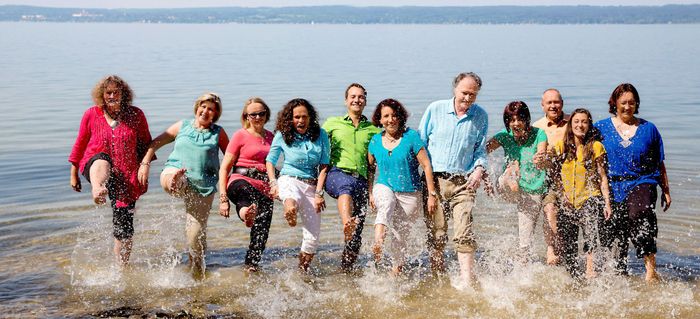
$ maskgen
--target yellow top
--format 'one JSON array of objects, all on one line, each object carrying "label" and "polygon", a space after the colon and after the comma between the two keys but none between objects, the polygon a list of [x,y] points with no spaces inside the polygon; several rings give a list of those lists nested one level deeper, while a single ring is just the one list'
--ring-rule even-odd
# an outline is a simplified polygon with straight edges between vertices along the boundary
[{"label": "yellow top", "polygon": [[[600,188],[600,180],[595,162],[598,158],[606,153],[602,143],[595,141],[593,145],[590,169],[586,170],[583,159],[583,146],[578,146],[576,160],[567,160],[562,164],[561,171],[561,180],[565,195],[577,209],[583,206],[583,203],[589,198],[602,195]],[[557,156],[561,156],[563,151],[563,140],[555,144],[554,151]]]}]

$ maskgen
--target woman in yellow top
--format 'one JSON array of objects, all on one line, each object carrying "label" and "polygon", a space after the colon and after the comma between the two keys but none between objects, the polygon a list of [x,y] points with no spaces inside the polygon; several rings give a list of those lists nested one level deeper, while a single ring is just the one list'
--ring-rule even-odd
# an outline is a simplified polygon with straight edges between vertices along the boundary
[{"label": "woman in yellow top", "polygon": [[598,235],[603,223],[603,218],[609,219],[611,215],[611,210],[608,179],[606,173],[607,159],[604,147],[596,138],[596,131],[592,129],[592,116],[588,110],[579,108],[572,113],[566,128],[566,132],[563,140],[556,144],[553,150],[553,168],[560,177],[554,183],[560,193],[563,200],[561,209],[558,215],[558,233],[561,252],[566,268],[573,277],[580,277],[581,273],[578,267],[578,228],[583,227],[584,250],[587,254],[586,259],[586,277],[590,278],[596,275],[593,263],[593,251],[596,245]]}]

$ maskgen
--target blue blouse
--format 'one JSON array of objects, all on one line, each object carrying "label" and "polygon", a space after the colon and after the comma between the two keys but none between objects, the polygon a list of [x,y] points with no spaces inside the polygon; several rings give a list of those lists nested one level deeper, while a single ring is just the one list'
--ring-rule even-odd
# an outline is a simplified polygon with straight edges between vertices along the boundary
[{"label": "blue blouse", "polygon": [[291,145],[286,144],[281,133],[277,132],[274,137],[265,161],[277,164],[280,156],[284,155],[284,161],[280,174],[302,178],[317,178],[320,164],[330,164],[330,145],[328,136],[325,130],[321,128],[320,135],[316,141],[311,141],[309,134],[299,134],[295,132],[295,136]]},{"label": "blue blouse", "polygon": [[378,175],[376,183],[382,184],[390,188],[395,192],[414,192],[421,189],[421,180],[418,168],[419,164],[416,157],[419,151],[425,146],[418,132],[409,128],[403,135],[398,145],[390,151],[385,148],[382,143],[382,134],[375,134],[369,143],[368,152],[374,156],[377,165]]},{"label": "blue blouse", "polygon": [[611,118],[595,122],[595,127],[599,129],[603,138],[602,142],[607,152],[609,169],[608,173],[614,202],[623,202],[631,190],[639,184],[649,184],[658,185],[660,176],[660,167],[664,159],[664,151],[662,138],[654,124],[639,118],[639,125],[634,136],[629,139],[630,144],[626,146],[622,138],[616,130]]}]

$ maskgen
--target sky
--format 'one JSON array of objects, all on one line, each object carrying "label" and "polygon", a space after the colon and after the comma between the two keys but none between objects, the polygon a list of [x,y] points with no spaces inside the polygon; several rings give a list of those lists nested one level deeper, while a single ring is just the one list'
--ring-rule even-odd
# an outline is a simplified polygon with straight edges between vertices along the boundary
[{"label": "sky", "polygon": [[571,0],[448,0],[404,0],[398,1],[382,0],[258,0],[138,0],[0,0],[0,5],[15,4],[54,7],[99,8],[174,8],[197,7],[221,7],[228,6],[261,7],[305,6],[314,5],[342,5],[365,6],[473,6],[496,5],[653,5],[676,4],[699,4],[700,0],[595,0],[591,1]]}]

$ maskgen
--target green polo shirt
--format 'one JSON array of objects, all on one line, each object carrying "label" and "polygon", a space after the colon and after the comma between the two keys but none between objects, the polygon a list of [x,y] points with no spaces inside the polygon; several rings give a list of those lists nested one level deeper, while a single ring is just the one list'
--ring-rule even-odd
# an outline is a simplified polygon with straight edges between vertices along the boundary
[{"label": "green polo shirt", "polygon": [[330,135],[331,152],[331,157],[330,164],[343,170],[349,172],[355,172],[366,178],[367,176],[367,156],[369,143],[373,135],[381,132],[381,129],[373,125],[365,116],[361,116],[359,124],[357,128],[353,125],[351,118],[347,114],[344,116],[331,117],[326,120],[322,128]]}]

